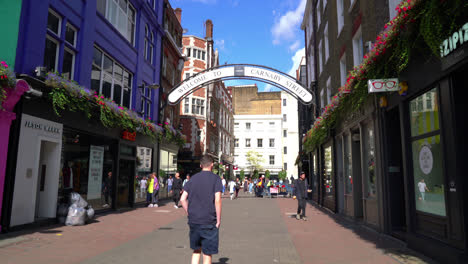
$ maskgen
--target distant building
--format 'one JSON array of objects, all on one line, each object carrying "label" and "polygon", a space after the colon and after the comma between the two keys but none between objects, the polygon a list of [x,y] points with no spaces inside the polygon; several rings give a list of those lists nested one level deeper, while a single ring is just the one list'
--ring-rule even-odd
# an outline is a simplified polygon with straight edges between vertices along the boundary
[{"label": "distant building", "polygon": [[[233,157],[233,125],[232,127],[233,119],[231,97],[230,93],[225,87],[223,82],[219,81],[200,88],[182,100],[180,104],[180,122],[182,130],[187,139],[187,144],[179,153],[179,164],[184,171],[188,173],[193,173],[200,170],[199,161],[202,155],[207,154],[211,155],[217,164],[222,163],[232,166]],[[190,78],[198,73],[215,66],[219,65],[218,50],[215,51],[213,45],[213,24],[211,20],[207,20],[205,24],[206,28],[206,33],[205,38],[187,35],[183,37],[184,52],[188,58],[184,65],[182,76],[183,80]]]},{"label": "distant building", "polygon": [[252,176],[252,164],[246,159],[248,151],[256,151],[261,159],[261,174],[268,170],[271,176],[277,176],[283,169],[287,172],[287,176],[297,178],[297,167],[294,163],[298,150],[297,117],[296,113],[297,109],[297,100],[285,92],[258,92],[258,87],[255,85],[232,86],[227,88],[232,91],[234,108],[235,154],[235,163],[238,169],[234,174],[239,175],[242,168],[245,172],[245,175]]}]

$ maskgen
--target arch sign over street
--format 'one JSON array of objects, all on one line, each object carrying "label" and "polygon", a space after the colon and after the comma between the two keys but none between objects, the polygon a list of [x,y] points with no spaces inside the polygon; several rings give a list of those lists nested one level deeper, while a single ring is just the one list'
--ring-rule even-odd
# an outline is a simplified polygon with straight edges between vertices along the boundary
[{"label": "arch sign over street", "polygon": [[297,99],[305,104],[311,104],[313,98],[311,93],[296,80],[287,74],[271,68],[259,65],[243,64],[232,64],[228,65],[223,65],[205,70],[184,80],[173,88],[168,95],[169,104],[177,104],[188,95],[203,86],[208,85],[216,81],[222,80],[245,79],[259,81],[270,84],[283,90],[289,93]]}]

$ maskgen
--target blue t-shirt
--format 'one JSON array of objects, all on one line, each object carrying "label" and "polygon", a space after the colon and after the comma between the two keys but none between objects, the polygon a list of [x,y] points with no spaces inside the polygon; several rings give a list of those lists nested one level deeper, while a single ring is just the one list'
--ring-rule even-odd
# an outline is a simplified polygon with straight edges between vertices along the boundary
[{"label": "blue t-shirt", "polygon": [[209,171],[201,171],[191,177],[189,181],[185,184],[184,189],[188,194],[188,224],[198,224],[203,225],[216,224],[215,194],[217,192],[222,192],[222,182],[219,176]]}]

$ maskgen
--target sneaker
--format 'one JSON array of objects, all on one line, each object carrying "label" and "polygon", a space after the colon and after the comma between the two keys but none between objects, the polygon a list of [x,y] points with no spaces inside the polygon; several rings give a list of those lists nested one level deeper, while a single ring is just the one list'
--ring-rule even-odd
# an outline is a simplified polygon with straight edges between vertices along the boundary
[{"label": "sneaker", "polygon": [[110,206],[108,204],[104,204],[103,207],[106,208]]},{"label": "sneaker", "polygon": [[176,205],[174,205],[174,208],[178,209],[179,207]]},{"label": "sneaker", "polygon": [[302,220],[307,221],[307,217],[304,216],[302,219]]},{"label": "sneaker", "polygon": [[158,204],[154,204],[153,207],[158,207]]},{"label": "sneaker", "polygon": [[296,219],[298,220],[302,219],[301,218],[299,214],[296,214]]},{"label": "sneaker", "polygon": [[153,207],[153,204],[149,204],[148,207]]}]

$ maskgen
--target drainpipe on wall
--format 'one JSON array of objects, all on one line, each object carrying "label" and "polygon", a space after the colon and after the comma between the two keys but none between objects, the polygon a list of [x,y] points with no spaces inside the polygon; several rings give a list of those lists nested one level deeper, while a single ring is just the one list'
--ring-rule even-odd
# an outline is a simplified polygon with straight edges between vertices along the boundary
[{"label": "drainpipe on wall", "polygon": [[[27,82],[23,80],[17,80],[15,89],[7,89],[6,98],[2,105],[4,109],[0,113],[0,220],[2,215],[2,208],[4,188],[5,178],[6,165],[7,159],[10,128],[12,121],[16,119],[16,115],[13,111],[14,107],[20,99],[24,92],[31,90]],[[2,231],[2,227],[0,222],[0,232]]]}]

